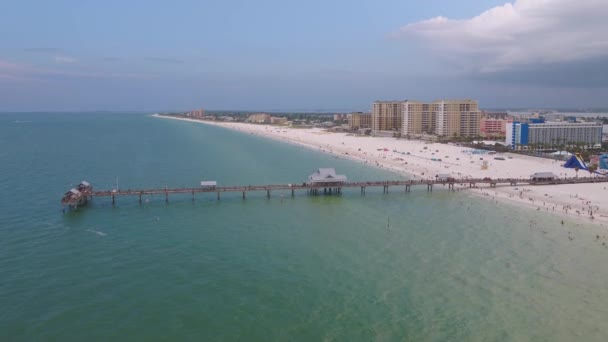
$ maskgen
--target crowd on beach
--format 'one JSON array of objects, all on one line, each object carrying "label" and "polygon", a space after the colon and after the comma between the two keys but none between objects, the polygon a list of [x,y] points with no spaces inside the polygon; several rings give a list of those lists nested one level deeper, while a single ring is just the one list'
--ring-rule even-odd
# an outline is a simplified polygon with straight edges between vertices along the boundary
[{"label": "crowd on beach", "polygon": [[[433,179],[439,174],[449,174],[456,178],[527,178],[535,172],[551,172],[560,178],[580,176],[576,170],[564,168],[562,161],[534,157],[508,153],[501,154],[499,158],[484,151],[478,151],[460,146],[386,137],[365,137],[342,133],[330,133],[320,129],[295,129],[284,127],[238,123],[226,123],[204,122],[248,133],[275,139],[328,153],[337,158],[346,158],[401,174],[405,178],[418,180]],[[529,186],[503,187],[492,188],[494,201],[511,201],[537,209],[585,219],[604,225],[608,223],[608,191],[604,183],[586,184],[552,185],[539,187]],[[489,196],[488,188],[481,188],[474,193]],[[468,186],[454,188],[458,191],[471,191]]]}]

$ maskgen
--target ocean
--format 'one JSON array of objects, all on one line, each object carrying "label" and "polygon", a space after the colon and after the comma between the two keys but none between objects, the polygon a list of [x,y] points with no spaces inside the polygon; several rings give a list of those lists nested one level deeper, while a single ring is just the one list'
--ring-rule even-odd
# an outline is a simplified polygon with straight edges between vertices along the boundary
[{"label": "ocean", "polygon": [[114,208],[108,198],[96,198],[87,207],[63,215],[59,201],[63,193],[84,179],[97,189],[196,186],[202,180],[216,180],[221,185],[300,183],[319,167],[332,167],[352,180],[403,179],[399,175],[312,150],[214,126],[154,118],[147,114],[117,113],[3,113],[0,122],[0,341],[100,341],[117,340],[164,341],[465,341],[608,341],[608,246],[606,228],[461,193],[451,193],[437,187],[429,194],[423,186],[408,193],[394,186],[388,194],[368,189],[364,197],[357,189],[345,190],[341,196],[310,196],[300,191],[293,199],[288,192],[249,194],[244,201],[239,193],[222,195],[220,202],[211,194],[171,196],[168,205],[163,196],[145,197],[141,206],[135,198],[118,198]]}]

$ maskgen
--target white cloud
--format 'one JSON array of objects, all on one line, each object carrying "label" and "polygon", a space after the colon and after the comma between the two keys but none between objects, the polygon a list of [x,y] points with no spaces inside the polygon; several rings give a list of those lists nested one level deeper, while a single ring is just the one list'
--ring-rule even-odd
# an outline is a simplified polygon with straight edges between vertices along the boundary
[{"label": "white cloud", "polygon": [[56,63],[65,64],[72,64],[77,62],[77,60],[75,58],[63,56],[56,56],[55,55],[54,60]]},{"label": "white cloud", "polygon": [[395,34],[397,38],[404,39],[416,38],[423,44],[439,55],[473,72],[486,73],[503,72],[533,65],[562,65],[572,63],[580,63],[589,60],[608,59],[608,0],[515,0],[517,1],[493,8],[469,19],[460,20],[438,17],[404,26]]}]

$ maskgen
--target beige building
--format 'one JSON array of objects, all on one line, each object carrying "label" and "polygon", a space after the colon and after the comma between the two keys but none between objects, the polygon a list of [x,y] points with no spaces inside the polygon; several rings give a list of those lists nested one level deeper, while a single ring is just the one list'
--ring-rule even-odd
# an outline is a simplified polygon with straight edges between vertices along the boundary
[{"label": "beige building", "polygon": [[433,114],[431,104],[417,101],[409,101],[404,102],[402,114],[403,116],[402,134],[406,135],[419,134],[433,134],[435,130],[435,117]]},{"label": "beige building", "polygon": [[202,108],[194,110],[193,110],[187,113],[186,116],[194,118],[199,119],[203,118],[205,115],[205,110]]},{"label": "beige building", "polygon": [[478,109],[478,105],[476,101],[470,100],[442,100],[429,103],[408,100],[404,102],[402,111],[403,117],[401,134],[406,135],[433,134],[446,137],[463,136],[471,137],[474,136],[479,136],[481,113]]},{"label": "beige building", "polygon": [[283,117],[271,117],[270,119],[270,123],[273,125],[287,125],[288,123],[288,122],[287,118]]},{"label": "beige building", "polygon": [[261,124],[269,124],[271,121],[271,116],[268,114],[262,113],[258,113],[260,114],[254,114],[250,115],[247,119],[247,122]]},{"label": "beige building", "polygon": [[378,134],[382,132],[402,131],[402,121],[404,101],[377,101],[373,103],[372,112],[372,128],[373,134]]},{"label": "beige building", "polygon": [[432,108],[435,118],[436,123],[435,134],[447,137],[461,136],[466,137],[474,137],[480,135],[480,127],[481,113],[478,108],[478,102],[470,99],[464,100],[440,100],[432,103]]},{"label": "beige building", "polygon": [[354,130],[368,128],[372,127],[372,113],[353,112],[353,113],[348,114],[348,124],[350,130]]}]

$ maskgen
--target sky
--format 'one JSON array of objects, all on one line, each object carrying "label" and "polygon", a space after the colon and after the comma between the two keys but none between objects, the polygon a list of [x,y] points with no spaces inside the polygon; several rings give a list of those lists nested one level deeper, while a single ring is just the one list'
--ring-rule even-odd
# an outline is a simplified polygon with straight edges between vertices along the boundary
[{"label": "sky", "polygon": [[50,1],[10,0],[3,3],[0,13],[0,111],[172,111],[203,107],[209,110],[330,111],[369,110],[374,100],[410,99],[428,101],[444,98],[471,98],[479,100],[481,108],[608,108],[608,0],[424,0],[212,0]]}]

